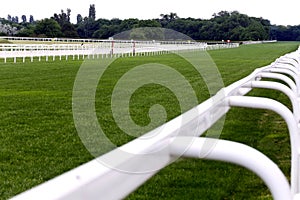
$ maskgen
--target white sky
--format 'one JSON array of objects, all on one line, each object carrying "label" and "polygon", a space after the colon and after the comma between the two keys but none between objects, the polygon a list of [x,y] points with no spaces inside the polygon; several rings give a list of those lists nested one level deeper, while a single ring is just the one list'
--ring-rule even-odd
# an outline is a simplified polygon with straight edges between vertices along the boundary
[{"label": "white sky", "polygon": [[96,18],[104,18],[108,19],[117,18],[124,19],[131,18],[148,19],[159,18],[162,13],[164,14],[174,12],[180,17],[189,17],[207,19],[211,18],[213,13],[217,13],[223,10],[230,11],[235,11],[255,17],[262,17],[270,20],[272,24],[283,25],[300,25],[300,0],[286,0],[282,1],[268,0],[208,0],[184,0],[180,1],[174,0],[38,0],[9,0],[1,2],[0,11],[0,17],[7,18],[7,15],[18,16],[21,21],[21,15],[25,14],[29,20],[29,15],[33,15],[35,20],[52,17],[54,13],[59,13],[62,8],[66,11],[67,7],[72,10],[71,15],[71,21],[75,23],[77,14],[81,14],[83,16],[88,16],[89,4],[95,4],[96,8]]}]

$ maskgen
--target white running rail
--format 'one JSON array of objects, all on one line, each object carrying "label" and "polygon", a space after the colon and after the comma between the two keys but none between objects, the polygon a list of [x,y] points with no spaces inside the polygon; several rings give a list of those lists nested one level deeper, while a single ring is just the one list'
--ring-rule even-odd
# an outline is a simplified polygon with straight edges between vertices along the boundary
[{"label": "white running rail", "polygon": [[[6,63],[8,59],[13,59],[13,62],[17,63],[17,58],[22,58],[22,62],[25,62],[28,57],[32,63],[37,56],[39,62],[44,56],[46,61],[50,59],[55,60],[57,56],[61,61],[63,56],[66,60],[73,59],[98,58],[101,56],[102,58],[113,57],[148,55],[160,54],[165,53],[183,50],[208,50],[228,48],[234,48],[240,45],[237,43],[219,44],[209,45],[206,43],[183,41],[144,41],[122,40],[86,40],[82,39],[66,40],[70,43],[56,43],[59,41],[66,41],[55,38],[51,43],[49,37],[48,43],[42,44],[0,44],[0,58]],[[8,40],[13,38],[4,38]],[[45,40],[41,40],[40,42]]]},{"label": "white running rail", "polygon": [[[271,64],[255,70],[252,74],[219,91],[217,94],[191,110],[163,125],[163,131],[150,139],[145,140],[138,138],[129,143],[102,156],[34,188],[14,197],[13,200],[37,199],[59,199],[63,200],[86,199],[122,199],[144,183],[161,169],[173,162],[173,158],[177,156],[217,160],[238,164],[254,172],[263,180],[270,190],[275,200],[283,200],[300,199],[300,141],[299,134],[300,112],[299,106],[300,88],[300,49],[281,57]],[[291,181],[289,182],[277,165],[263,154],[253,148],[236,142],[200,137],[204,132],[229,111],[233,107],[241,107],[272,110],[282,116],[288,126],[291,150]],[[281,91],[289,97],[293,106],[292,111],[279,102],[268,98],[245,96],[254,88],[265,88]],[[139,171],[148,166],[158,169],[144,173],[128,173],[113,169],[103,163],[110,160],[117,161],[116,166],[134,171]],[[136,154],[125,157],[120,157],[120,151],[133,152]],[[206,143],[215,144],[208,152],[203,152]],[[198,129],[197,136],[188,135],[194,127]],[[282,81],[287,84],[267,80],[263,78],[270,78]],[[151,156],[137,156],[146,153],[151,153]],[[150,136],[155,130],[145,134]],[[154,149],[164,149],[154,153]],[[184,118],[189,120],[180,121]]]}]

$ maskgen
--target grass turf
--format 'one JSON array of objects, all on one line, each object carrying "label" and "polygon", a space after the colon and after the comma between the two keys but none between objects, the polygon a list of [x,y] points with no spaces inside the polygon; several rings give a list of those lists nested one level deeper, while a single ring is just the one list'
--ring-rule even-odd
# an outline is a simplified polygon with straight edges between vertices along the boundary
[{"label": "grass turf", "polygon": [[[62,61],[38,62],[28,63],[0,63],[0,188],[0,199],[6,199],[54,177],[93,158],[82,144],[75,129],[72,114],[72,90],[76,74],[82,61]],[[233,165],[210,161],[203,161],[191,159],[181,159],[164,169],[127,198],[130,199],[270,199],[270,193],[259,178],[247,170]],[[277,115],[269,111],[234,108],[228,113],[221,137],[227,139],[244,143],[254,147],[266,154],[278,164],[287,176],[289,176],[289,140],[285,124]],[[199,102],[209,97],[207,91],[202,87],[203,81],[197,77],[193,77],[194,72],[186,68],[180,69],[187,64],[175,55],[164,55],[151,57],[122,58],[116,61],[105,74],[102,86],[98,88],[97,111],[100,122],[105,124],[108,131],[119,134],[111,134],[111,139],[120,146],[133,138],[121,135],[121,131],[115,126],[109,108],[104,106],[109,104],[110,93],[116,80],[125,72],[138,65],[149,62],[157,61],[174,67],[187,77],[193,83]],[[255,68],[263,66],[273,61],[278,57],[297,48],[298,43],[279,43],[271,44],[242,46],[236,49],[229,49],[210,51],[211,56],[219,68],[226,86],[251,73]],[[132,116],[138,123],[145,124],[148,120],[144,113],[151,104],[159,102],[167,108],[169,120],[180,113],[175,100],[171,100],[163,94],[170,94],[167,90],[156,85],[149,85],[139,90],[134,96],[132,106]],[[253,90],[252,95],[272,97],[288,104],[288,99],[280,93],[267,90]],[[146,103],[143,97],[152,91],[150,101]]]},{"label": "grass turf", "polygon": [[[182,159],[164,169],[129,197],[129,199],[234,199],[272,199],[271,194],[260,179],[257,176],[243,168],[234,165],[211,161],[205,161],[190,159]],[[263,152],[279,165],[288,178],[290,171],[290,154],[288,133],[284,122],[279,116],[269,111],[238,108],[234,108],[227,114],[226,121],[221,137],[220,138],[240,142],[252,146]],[[209,52],[217,65],[223,77],[225,85],[232,83],[249,74],[256,68],[266,65],[274,61],[278,57],[288,52],[297,48],[294,43],[281,43],[277,44],[273,44],[249,46],[243,46],[238,49],[227,49]],[[251,95],[267,97],[277,99],[288,105],[289,100],[281,93],[268,90],[254,90]]]}]

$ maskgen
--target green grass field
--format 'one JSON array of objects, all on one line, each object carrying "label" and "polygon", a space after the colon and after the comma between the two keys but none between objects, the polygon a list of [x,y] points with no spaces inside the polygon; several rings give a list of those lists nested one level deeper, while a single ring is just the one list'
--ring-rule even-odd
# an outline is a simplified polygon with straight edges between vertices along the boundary
[{"label": "green grass field", "polygon": [[[72,91],[76,75],[82,61],[60,61],[16,63],[4,63],[0,58],[0,199],[6,199],[54,177],[92,159],[94,159],[81,143],[74,125],[72,111]],[[131,195],[127,199],[271,199],[270,193],[258,177],[245,169],[229,164],[211,161],[205,161],[190,159],[181,159],[164,169]],[[234,108],[227,114],[226,121],[221,138],[241,142],[256,148],[264,153],[277,163],[288,178],[290,167],[290,160],[289,140],[286,126],[279,116],[269,111]],[[200,102],[208,98],[209,94],[203,86],[203,79],[194,76],[194,72],[189,68],[184,60],[175,55],[169,54],[157,56],[147,57],[121,58],[115,61],[103,77],[101,86],[97,91],[97,111],[99,122],[103,123],[108,132],[111,140],[119,146],[134,138],[124,135],[114,122],[109,108],[111,92],[115,83],[123,74],[137,65],[150,62],[159,62],[175,68],[192,82]],[[248,75],[256,68],[267,65],[280,56],[297,49],[299,44],[291,42],[281,42],[283,43],[242,46],[240,48],[209,51],[210,55],[218,66],[226,86]],[[180,114],[176,100],[172,100],[172,94],[164,88],[160,88],[156,85],[150,85],[139,90],[134,96],[131,111],[132,116],[139,124],[147,124],[148,120],[144,113],[151,104],[159,102],[168,110],[168,120]],[[253,90],[250,95],[271,97],[289,105],[287,97],[280,93],[268,90]],[[146,95],[149,101],[144,100]]]},{"label": "green grass field", "polygon": [[11,42],[5,39],[1,39],[0,37],[0,44],[4,44],[11,43]]}]

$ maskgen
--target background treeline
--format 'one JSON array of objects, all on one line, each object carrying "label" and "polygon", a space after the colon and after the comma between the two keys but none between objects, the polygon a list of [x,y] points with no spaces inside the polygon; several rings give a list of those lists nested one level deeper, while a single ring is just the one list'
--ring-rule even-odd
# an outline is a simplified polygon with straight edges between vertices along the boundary
[{"label": "background treeline", "polygon": [[133,18],[123,20],[116,18],[110,20],[101,18],[96,20],[96,11],[94,3],[89,9],[89,15],[84,17],[80,14],[77,15],[77,20],[76,24],[70,22],[71,9],[63,10],[58,14],[56,12],[51,18],[35,21],[32,14],[28,21],[24,14],[19,21],[18,16],[13,17],[9,14],[7,19],[0,18],[0,35],[31,37],[56,37],[79,38],[89,38],[106,39],[118,33],[135,28],[144,27],[159,27],[172,29],[185,34],[196,40],[230,40],[234,41],[253,40],[267,40],[296,41],[300,41],[300,25],[296,26],[290,26],[272,25],[269,20],[261,18],[251,17],[236,11],[231,12],[223,11],[213,15],[209,20],[190,18],[180,18],[176,13],[162,14],[157,19],[141,20]]}]

